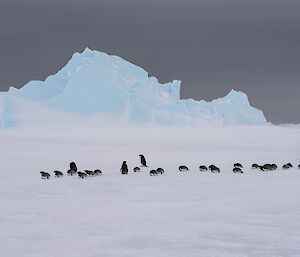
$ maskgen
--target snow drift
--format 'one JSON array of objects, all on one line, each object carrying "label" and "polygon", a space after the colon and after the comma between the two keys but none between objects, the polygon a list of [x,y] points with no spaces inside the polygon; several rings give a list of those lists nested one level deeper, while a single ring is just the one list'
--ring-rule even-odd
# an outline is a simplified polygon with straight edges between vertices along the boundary
[{"label": "snow drift", "polygon": [[98,51],[94,51],[87,48],[81,53],[75,53],[65,67],[55,74],[50,76],[44,81],[31,81],[20,89],[12,87],[6,92],[0,92],[0,127],[27,126],[73,126],[82,123],[94,124],[98,126],[123,124],[147,124],[169,126],[217,126],[240,125],[258,125],[265,124],[266,120],[262,112],[250,105],[246,94],[232,90],[227,96],[209,102],[190,99],[180,99],[180,81],[176,80],[162,85],[155,77],[149,77],[145,70],[117,56],[112,56]]}]

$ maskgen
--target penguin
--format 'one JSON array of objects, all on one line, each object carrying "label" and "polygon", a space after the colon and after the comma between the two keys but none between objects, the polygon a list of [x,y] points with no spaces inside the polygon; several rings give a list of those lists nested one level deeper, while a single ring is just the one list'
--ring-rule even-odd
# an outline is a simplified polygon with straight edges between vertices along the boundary
[{"label": "penguin", "polygon": [[220,173],[220,169],[214,165],[210,165],[209,168],[211,172],[216,173],[214,172]]},{"label": "penguin", "polygon": [[271,164],[272,170],[276,170],[278,168],[276,164]]},{"label": "penguin", "polygon": [[154,176],[158,175],[158,174],[157,170],[152,170],[149,172],[150,176]]},{"label": "penguin", "polygon": [[187,171],[189,170],[187,166],[181,165],[183,166],[179,166],[179,171],[184,171],[182,172]]},{"label": "penguin", "polygon": [[290,163],[285,164],[287,165],[291,168],[294,166]]},{"label": "penguin", "polygon": [[238,167],[234,167],[233,170],[234,173],[243,173],[242,169]]},{"label": "penguin", "polygon": [[87,175],[89,176],[93,176],[94,174],[94,172],[90,170],[84,170]]},{"label": "penguin", "polygon": [[158,174],[164,174],[164,169],[162,168],[157,168],[156,170]]},{"label": "penguin", "polygon": [[82,179],[87,177],[87,174],[83,172],[78,171],[77,173],[79,178],[83,178]]},{"label": "penguin", "polygon": [[102,171],[98,169],[94,170],[94,175],[102,175]]},{"label": "penguin", "polygon": [[291,168],[288,164],[284,164],[282,167],[282,169],[286,170]]},{"label": "penguin", "polygon": [[253,164],[252,165],[252,169],[258,169],[259,167],[259,165],[255,163]]},{"label": "penguin", "polygon": [[210,169],[217,166],[214,165],[209,165],[208,169],[209,167],[209,170],[212,170]]},{"label": "penguin", "polygon": [[41,178],[44,179],[49,179],[51,177],[49,173],[42,171],[39,173],[41,174]]},{"label": "penguin", "polygon": [[143,167],[148,167],[146,163],[146,159],[145,159],[144,155],[140,154],[139,157],[140,155],[140,159],[142,166]]},{"label": "penguin", "polygon": [[133,170],[133,172],[140,172],[142,170],[138,167],[135,167]]},{"label": "penguin", "polygon": [[199,165],[199,170],[202,171],[207,171],[208,170],[206,166],[202,165],[200,167]]},{"label": "penguin", "polygon": [[72,170],[76,172],[77,172],[77,167],[75,163],[76,162],[71,162],[70,165],[70,170]]},{"label": "penguin", "polygon": [[273,169],[271,164],[267,163],[268,164],[264,164],[263,167],[266,171],[267,170],[271,171]]},{"label": "penguin", "polygon": [[126,163],[126,161],[123,161],[122,165],[120,170],[122,174],[128,174],[128,167]]},{"label": "penguin", "polygon": [[63,176],[63,173],[59,171],[54,171],[56,177],[60,177]]},{"label": "penguin", "polygon": [[298,166],[299,170],[300,168],[300,163]]},{"label": "penguin", "polygon": [[259,166],[259,168],[261,171],[265,171],[266,170],[264,166]]},{"label": "penguin", "polygon": [[70,168],[67,172],[68,175],[72,176],[76,174],[76,171],[75,171],[71,169]]},{"label": "penguin", "polygon": [[242,164],[238,163],[235,163],[233,166],[237,168],[243,168]]}]

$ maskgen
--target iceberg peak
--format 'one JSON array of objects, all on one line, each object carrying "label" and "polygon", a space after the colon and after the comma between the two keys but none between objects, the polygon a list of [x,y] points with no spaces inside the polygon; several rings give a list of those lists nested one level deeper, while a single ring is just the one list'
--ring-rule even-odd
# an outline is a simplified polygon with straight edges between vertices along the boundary
[{"label": "iceberg peak", "polygon": [[92,57],[94,55],[94,51],[92,50],[88,47],[87,47],[82,51],[81,55],[85,56],[86,57]]},{"label": "iceberg peak", "polygon": [[231,89],[229,93],[227,94],[230,95],[236,95],[243,94],[243,92],[235,90],[236,89]]},{"label": "iceberg peak", "polygon": [[225,97],[219,98],[212,101],[213,102],[225,102],[233,106],[241,106],[246,105],[250,106],[249,99],[248,101],[248,96],[243,92],[232,89]]},{"label": "iceberg peak", "polygon": [[83,51],[82,53],[84,54],[85,53],[89,53],[94,51],[88,47],[86,47]]},{"label": "iceberg peak", "polygon": [[231,98],[241,98],[248,99],[247,95],[243,92],[242,91],[238,91],[234,89],[230,89],[232,90],[228,93],[226,97]]}]

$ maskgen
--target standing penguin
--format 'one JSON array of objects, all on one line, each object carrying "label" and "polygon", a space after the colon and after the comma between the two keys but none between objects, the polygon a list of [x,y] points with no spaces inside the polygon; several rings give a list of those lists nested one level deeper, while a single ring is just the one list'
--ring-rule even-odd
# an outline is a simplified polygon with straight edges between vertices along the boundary
[{"label": "standing penguin", "polygon": [[71,162],[70,165],[70,170],[72,170],[76,172],[77,172],[77,167],[75,163],[76,162]]},{"label": "standing penguin", "polygon": [[140,160],[143,167],[148,167],[146,163],[146,161],[145,157],[141,154],[138,156],[140,156]]},{"label": "standing penguin", "polygon": [[123,161],[122,165],[120,170],[122,174],[128,174],[128,167],[126,163],[126,161]]}]

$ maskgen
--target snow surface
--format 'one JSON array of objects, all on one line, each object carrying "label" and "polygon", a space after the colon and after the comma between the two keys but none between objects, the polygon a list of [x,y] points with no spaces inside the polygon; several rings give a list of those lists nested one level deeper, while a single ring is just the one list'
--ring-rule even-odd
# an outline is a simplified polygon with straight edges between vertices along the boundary
[{"label": "snow surface", "polygon": [[50,76],[44,81],[31,81],[20,89],[10,87],[9,92],[0,92],[0,127],[12,127],[16,126],[29,127],[39,127],[66,126],[76,126],[92,122],[96,127],[130,125],[181,126],[217,126],[240,125],[259,125],[266,124],[266,120],[262,112],[250,106],[248,99],[246,94],[232,90],[227,96],[209,102],[190,99],[180,99],[180,81],[176,80],[161,85],[155,77],[150,77],[145,70],[117,56],[113,56],[87,48],[81,53],[75,53],[65,67],[55,74]]},{"label": "snow surface", "polygon": [[[0,256],[7,257],[108,257],[226,257],[300,257],[300,206],[299,193],[300,170],[296,168],[286,171],[281,170],[270,172],[253,171],[249,167],[253,162],[262,163],[268,162],[280,165],[290,162],[297,166],[300,162],[300,130],[277,127],[254,126],[244,127],[181,129],[109,129],[82,131],[73,130],[45,132],[39,131],[17,132],[13,130],[5,130],[0,133],[1,149],[0,159],[1,167],[0,194]],[[75,177],[53,178],[41,181],[39,171],[44,170],[50,172],[57,169],[66,172],[70,161],[75,161],[80,169],[101,168],[103,175],[82,180]],[[150,167],[137,174],[131,172],[126,176],[120,174],[119,170],[123,160],[127,160],[130,170],[139,163],[138,153],[145,154]],[[200,164],[208,165],[212,163],[221,167],[221,174],[204,173],[197,170]],[[245,167],[245,174],[233,174],[231,170],[233,162],[241,162]],[[154,177],[148,176],[149,168],[163,167],[166,171],[165,175]],[[182,173],[177,171],[178,165],[188,165],[190,172]]]}]

